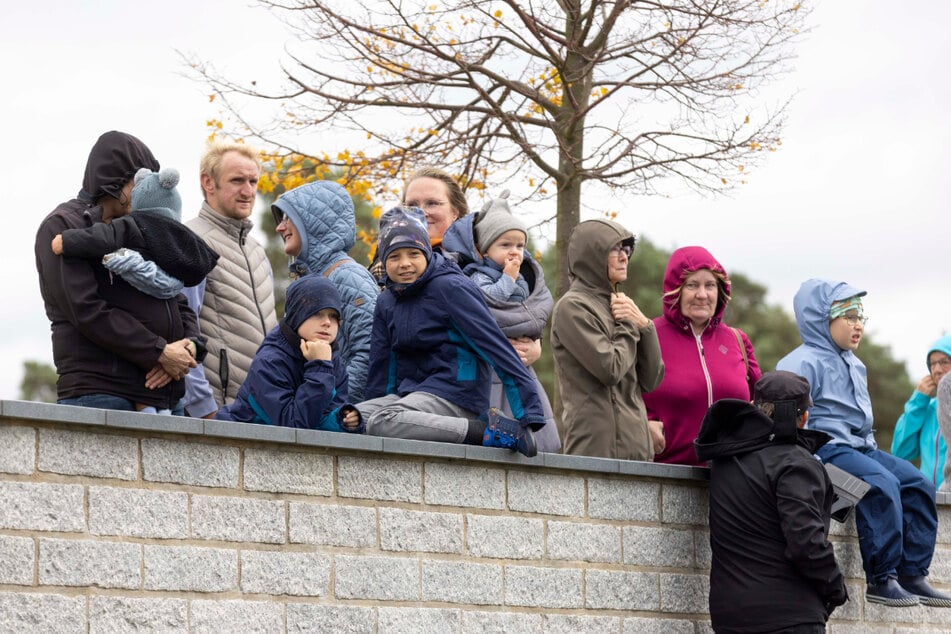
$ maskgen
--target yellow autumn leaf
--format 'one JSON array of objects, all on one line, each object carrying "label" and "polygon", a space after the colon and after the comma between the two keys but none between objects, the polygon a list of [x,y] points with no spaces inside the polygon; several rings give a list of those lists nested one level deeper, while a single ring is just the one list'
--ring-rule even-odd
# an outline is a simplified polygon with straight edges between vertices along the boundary
[{"label": "yellow autumn leaf", "polygon": [[499,9],[494,12],[493,15],[496,18],[501,18],[503,14],[501,10]]}]

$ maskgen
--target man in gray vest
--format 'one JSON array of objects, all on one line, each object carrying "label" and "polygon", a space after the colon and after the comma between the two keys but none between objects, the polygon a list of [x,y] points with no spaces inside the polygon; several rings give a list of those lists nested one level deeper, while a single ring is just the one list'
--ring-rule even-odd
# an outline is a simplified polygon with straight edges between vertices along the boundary
[{"label": "man in gray vest", "polygon": [[211,142],[201,161],[200,178],[204,201],[198,216],[186,224],[221,256],[217,265],[202,284],[184,290],[190,305],[198,315],[201,333],[207,338],[207,355],[202,365],[190,372],[186,378],[186,411],[193,417],[214,418],[219,407],[232,402],[247,374],[257,349],[269,330],[276,326],[272,271],[263,246],[249,234],[254,225],[249,218],[253,210],[260,167],[257,151],[246,144]]}]

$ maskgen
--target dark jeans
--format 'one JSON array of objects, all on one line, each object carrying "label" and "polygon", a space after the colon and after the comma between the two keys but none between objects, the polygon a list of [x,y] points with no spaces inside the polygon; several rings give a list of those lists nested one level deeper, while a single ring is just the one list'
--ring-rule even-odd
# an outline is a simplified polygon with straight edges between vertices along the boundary
[{"label": "dark jeans", "polygon": [[[57,400],[57,404],[103,409],[125,411],[136,411],[135,404],[130,400],[120,397],[108,394],[90,394],[79,397],[63,399]],[[171,414],[177,416],[184,416],[184,399],[181,399],[172,409]]]},{"label": "dark jeans", "polygon": [[909,462],[876,449],[860,451],[841,444],[827,444],[818,450],[817,454],[823,462],[831,463],[870,484],[871,488],[856,507],[856,525],[867,583],[883,583],[888,576],[900,575],[915,576],[927,575],[934,551],[938,521],[934,485],[916,468]]},{"label": "dark jeans", "polygon": [[135,411],[135,404],[130,400],[120,397],[108,394],[90,394],[85,396],[63,399],[58,399],[57,404],[103,409],[127,411]]}]

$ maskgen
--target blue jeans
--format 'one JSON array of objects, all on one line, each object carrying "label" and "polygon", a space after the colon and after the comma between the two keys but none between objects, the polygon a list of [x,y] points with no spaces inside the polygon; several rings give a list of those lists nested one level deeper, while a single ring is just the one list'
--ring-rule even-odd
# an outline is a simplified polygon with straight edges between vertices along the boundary
[{"label": "blue jeans", "polygon": [[61,399],[57,401],[58,404],[103,409],[127,411],[136,411],[135,404],[130,400],[120,397],[108,394],[88,394],[80,397]]},{"label": "blue jeans", "polygon": [[[109,394],[91,394],[78,397],[57,400],[58,404],[102,409],[126,411],[136,411],[135,403],[127,399]],[[180,399],[171,410],[171,415],[184,416],[184,399]]]},{"label": "blue jeans", "polygon": [[876,449],[860,451],[846,445],[828,444],[818,450],[817,454],[824,463],[831,463],[870,484],[871,488],[856,507],[856,523],[865,574],[869,583],[882,583],[889,575],[920,576],[927,575],[934,551],[938,521],[934,486],[920,471],[907,461]]}]

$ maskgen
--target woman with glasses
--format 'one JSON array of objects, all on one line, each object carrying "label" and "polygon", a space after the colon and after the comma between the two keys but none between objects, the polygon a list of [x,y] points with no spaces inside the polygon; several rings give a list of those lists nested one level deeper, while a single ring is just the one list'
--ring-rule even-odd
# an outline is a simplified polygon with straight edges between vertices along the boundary
[{"label": "woman with glasses", "polygon": [[729,398],[751,401],[754,383],[762,376],[750,340],[744,332],[723,324],[722,317],[731,296],[731,284],[724,267],[702,246],[686,246],[673,252],[667,264],[663,284],[663,315],[654,320],[665,366],[665,377],[659,387],[645,397],[655,461],[689,465],[703,464],[696,456],[693,445],[707,409],[717,400]]},{"label": "woman with glasses", "polygon": [[[419,208],[425,215],[431,247],[440,251],[443,236],[451,224],[456,220],[468,214],[469,208],[462,188],[450,174],[436,167],[426,166],[415,171],[405,180],[402,206]],[[374,259],[369,269],[382,288],[385,274],[383,265],[374,253]]]},{"label": "woman with glasses", "polygon": [[615,289],[627,279],[629,261],[635,242],[634,236],[621,225],[605,220],[590,220],[576,226],[569,241],[567,255],[571,285],[555,306],[552,318],[551,338],[556,376],[563,406],[564,453],[630,460],[651,460],[653,452],[642,394],[656,388],[664,376],[664,367],[653,322],[643,314],[631,298]]},{"label": "woman with glasses", "polygon": [[891,454],[909,461],[920,457],[920,469],[936,487],[941,485],[944,479],[943,471],[947,446],[940,432],[937,414],[937,387],[942,377],[951,371],[951,335],[945,335],[937,340],[928,352],[926,358],[928,373],[919,382],[914,392],[905,404],[904,411],[896,424],[891,449]]}]

